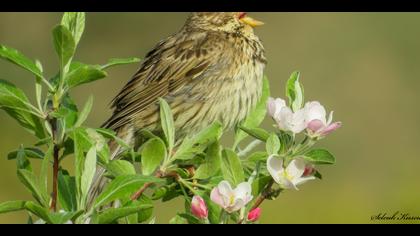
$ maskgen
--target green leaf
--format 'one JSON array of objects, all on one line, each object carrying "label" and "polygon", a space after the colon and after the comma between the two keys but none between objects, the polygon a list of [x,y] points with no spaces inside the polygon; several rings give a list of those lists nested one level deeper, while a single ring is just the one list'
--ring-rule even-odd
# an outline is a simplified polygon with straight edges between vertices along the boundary
[{"label": "green leaf", "polygon": [[142,167],[142,171],[143,175],[149,175],[153,174],[153,173],[160,164],[162,160],[166,159],[167,151],[165,145],[162,140],[158,138],[154,138],[149,140],[143,145],[141,153]]},{"label": "green leaf", "polygon": [[266,186],[270,181],[273,178],[270,176],[263,176],[256,178],[252,183],[252,194],[253,196],[257,196],[262,193],[262,192]]},{"label": "green leaf", "polygon": [[81,199],[82,199],[81,182],[85,161],[85,159],[84,152],[90,149],[93,145],[90,140],[89,136],[84,128],[79,127],[79,128],[74,129],[70,134],[69,132],[70,137],[73,139],[74,145],[75,166],[76,188],[76,193],[79,204],[80,205],[82,204]]},{"label": "green leaf", "polygon": [[140,62],[140,59],[138,58],[134,58],[135,57],[131,58],[115,58],[109,59],[108,63],[104,65],[100,66],[101,70],[104,70],[114,66],[128,64]]},{"label": "green leaf", "polygon": [[[88,151],[93,146],[95,145],[98,156],[98,161],[102,164],[106,165],[109,161],[109,148],[107,144],[106,140],[96,129],[88,128],[78,127],[69,132],[69,137],[73,140],[74,146],[74,151],[76,158],[76,177],[79,172],[81,177],[81,170],[83,170],[84,161],[84,157],[83,153]],[[79,158],[81,161],[83,162],[79,162]]]},{"label": "green leaf", "polygon": [[174,145],[175,139],[175,133],[174,122],[170,106],[168,104],[164,99],[160,98],[159,97],[160,107],[160,116],[162,129],[165,135],[165,139],[166,143],[168,146],[168,150],[171,151]]},{"label": "green leaf", "polygon": [[171,159],[175,160],[179,159],[180,160],[187,160],[191,158],[196,154],[204,151],[208,144],[213,142],[217,140],[221,137],[223,130],[222,124],[218,122],[215,122],[209,126],[201,131],[196,135],[191,138],[185,138],[176,152]]},{"label": "green leaf", "polygon": [[108,184],[100,195],[96,199],[94,206],[94,208],[108,203],[116,199],[130,196],[132,194],[142,186],[146,183],[155,183],[163,181],[157,178],[148,176],[132,175],[125,175],[123,176],[118,176]]},{"label": "green leaf", "polygon": [[170,219],[169,224],[188,224],[188,221],[184,218],[177,214],[177,215]]},{"label": "green leaf", "polygon": [[53,112],[49,114],[53,116],[64,122],[65,127],[66,129],[70,129],[74,128],[78,117],[78,109],[75,103],[71,97],[67,94],[62,97],[62,100],[59,108],[57,112]]},{"label": "green leaf", "polygon": [[105,165],[109,163],[110,157],[110,148],[109,148],[107,140],[99,133],[94,129],[90,128],[86,128],[86,132],[89,138],[91,143],[96,147],[96,149],[98,157],[98,162],[103,165]]},{"label": "green leaf", "polygon": [[129,200],[128,204],[124,205],[124,207],[132,207],[148,205],[152,207],[145,209],[144,209],[136,214],[137,222],[137,223],[141,223],[147,221],[153,214],[153,203],[151,199],[145,195],[143,194],[140,198],[134,201]]},{"label": "green leaf", "polygon": [[197,179],[206,179],[215,175],[220,169],[221,158],[221,154],[220,145],[218,141],[216,141],[209,145],[207,149],[206,158],[205,157],[205,162],[199,166],[195,173],[194,178]]},{"label": "green leaf", "polygon": [[318,179],[322,180],[322,174],[318,171],[316,171],[314,175],[314,177],[318,178]]},{"label": "green leaf", "polygon": [[[23,148],[22,150],[24,153],[26,157],[30,158],[39,159],[43,159],[44,155],[44,153],[40,150],[36,148]],[[12,160],[17,158],[18,152],[22,149],[19,149],[19,150],[11,152],[8,155],[8,160]]]},{"label": "green leaf", "polygon": [[122,175],[135,175],[136,173],[134,166],[129,161],[121,160],[111,160],[106,167],[107,171],[114,177],[116,177]]},{"label": "green leaf", "polygon": [[85,13],[83,12],[65,12],[63,15],[61,22],[61,25],[65,26],[71,33],[74,39],[76,45],[78,44],[83,33],[85,26]]},{"label": "green leaf", "polygon": [[76,211],[72,212],[55,212],[49,213],[49,218],[52,224],[65,224],[69,222],[69,221],[73,221],[84,212],[82,211]]},{"label": "green leaf", "polygon": [[66,81],[68,87],[71,88],[87,83],[95,81],[106,77],[107,73],[96,66],[83,64],[78,62],[73,62],[70,67],[70,70],[67,76]]},{"label": "green leaf", "polygon": [[33,61],[25,56],[15,49],[2,45],[0,45],[0,58],[7,60],[12,63],[17,65],[26,70],[32,73],[36,76],[39,77],[43,77],[42,73]]},{"label": "green leaf", "polygon": [[274,154],[278,154],[278,152],[280,149],[280,141],[278,137],[275,133],[271,133],[271,134],[267,140],[266,143],[266,148],[267,154],[271,155]]},{"label": "green leaf", "polygon": [[169,189],[169,187],[167,186],[161,186],[154,190],[154,191],[151,198],[153,199],[151,200],[156,200],[160,199],[166,195]]},{"label": "green leaf", "polygon": [[43,207],[33,202],[26,202],[25,204],[25,208],[32,213],[40,218],[46,222],[51,224],[53,223],[50,217],[48,208],[47,207]]},{"label": "green leaf", "polygon": [[[255,128],[259,126],[264,119],[266,114],[266,105],[268,98],[270,95],[270,91],[269,82],[266,76],[264,76],[263,83],[262,94],[255,108],[254,109],[240,125],[249,129]],[[245,138],[246,138],[248,134],[243,131],[239,129],[238,128],[235,134],[233,149],[235,149],[238,144]]]},{"label": "green leaf", "polygon": [[64,210],[69,211],[75,211],[77,208],[76,191],[75,193],[76,189],[75,177],[72,177],[68,175],[68,174],[61,170],[58,174],[58,195],[59,201]]},{"label": "green leaf", "polygon": [[115,208],[110,208],[105,210],[97,216],[96,220],[96,223],[101,224],[107,224],[112,223],[119,219],[130,215],[136,213],[149,209],[153,207],[153,205],[149,204],[141,204],[143,205],[125,207]]},{"label": "green leaf", "polygon": [[43,138],[45,137],[42,124],[39,118],[41,115],[37,112],[35,107],[31,105],[29,101],[24,92],[12,84],[4,80],[0,80],[0,109],[2,109],[18,122],[21,126],[35,135],[39,138]]},{"label": "green leaf", "polygon": [[131,149],[131,148],[125,141],[118,137],[114,131],[108,129],[100,128],[95,129],[95,130],[106,138],[110,139],[115,140],[118,144],[119,145],[127,149]]},{"label": "green leaf", "polygon": [[88,116],[92,108],[93,104],[93,97],[94,96],[90,95],[87,101],[82,110],[79,114],[77,121],[74,126],[77,127],[81,126],[84,123]]},{"label": "green leaf", "polygon": [[296,71],[291,74],[291,75],[287,82],[286,87],[286,95],[288,98],[291,105],[292,110],[295,111],[299,110],[303,105],[304,101],[304,95],[303,88],[299,81],[300,73],[301,72]]},{"label": "green leaf", "polygon": [[25,207],[26,201],[21,201],[17,200],[19,201],[12,201],[4,202],[0,204],[0,214],[16,211],[22,210],[26,208]]},{"label": "green leaf", "polygon": [[73,56],[75,51],[76,45],[71,32],[64,26],[62,25],[57,25],[53,30],[53,38],[54,46],[59,58],[60,62],[60,68],[63,69],[67,66]]},{"label": "green leaf", "polygon": [[335,158],[331,153],[326,150],[322,149],[314,149],[304,154],[303,158],[308,161],[315,164],[334,164],[335,162]]},{"label": "green leaf", "polygon": [[39,183],[37,178],[34,173],[24,169],[17,170],[17,174],[19,179],[24,185],[33,195],[38,202],[44,206],[48,206],[48,196],[41,192]]},{"label": "green leaf", "polygon": [[224,179],[228,181],[234,186],[235,186],[244,181],[244,172],[241,164],[241,160],[239,158],[236,153],[229,149],[226,149],[222,151],[222,157],[221,168]]},{"label": "green leaf", "polygon": [[40,173],[39,178],[39,187],[42,194],[47,197],[47,202],[49,202],[49,197],[48,188],[47,183],[48,185],[48,172],[52,158],[53,158],[54,145],[51,144],[46,153],[42,161]]},{"label": "green leaf", "polygon": [[191,214],[187,213],[180,213],[182,214],[177,214],[181,217],[187,220],[188,224],[200,224],[200,220]]},{"label": "green leaf", "polygon": [[264,142],[267,140],[270,135],[270,133],[265,130],[261,128],[251,128],[249,129],[245,127],[241,126],[239,128],[249,135]]},{"label": "green leaf", "polygon": [[221,207],[220,207],[211,200],[209,195],[207,194],[203,195],[202,196],[208,208],[208,218],[211,224],[218,224],[220,223]]},{"label": "green leaf", "polygon": [[81,179],[81,188],[82,204],[81,208],[84,208],[86,199],[94,177],[96,170],[96,163],[97,159],[96,152],[96,148],[92,146],[86,155],[83,172]]},{"label": "green leaf", "polygon": [[31,164],[26,155],[23,147],[19,147],[21,148],[17,151],[16,158],[17,169],[24,169],[30,171],[32,171],[32,167]]},{"label": "green leaf", "polygon": [[249,170],[251,173],[256,168],[258,163],[265,165],[265,164],[267,160],[268,156],[267,152],[263,151],[258,151],[251,154],[245,159],[244,158],[242,164],[244,168],[245,166],[245,170]]},{"label": "green leaf", "polygon": [[[38,109],[43,110],[42,105],[42,78],[37,76],[34,77],[36,77],[35,84],[35,95],[36,101],[38,108]],[[37,67],[41,72],[42,74],[43,70],[42,65],[40,62],[41,61],[36,60],[35,63]],[[48,83],[47,80],[46,83]]]},{"label": "green leaf", "polygon": [[162,202],[166,202],[171,200],[179,196],[183,195],[183,193],[179,186],[174,185],[174,186],[171,185],[168,189],[165,194],[162,198]]}]

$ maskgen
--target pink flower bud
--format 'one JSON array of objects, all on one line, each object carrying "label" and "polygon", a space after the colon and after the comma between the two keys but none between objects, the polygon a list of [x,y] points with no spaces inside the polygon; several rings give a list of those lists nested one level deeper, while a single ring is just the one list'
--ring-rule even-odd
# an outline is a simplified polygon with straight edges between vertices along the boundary
[{"label": "pink flower bud", "polygon": [[315,169],[313,165],[306,165],[305,168],[304,173],[301,175],[304,177],[310,176],[314,174],[316,170]]},{"label": "pink flower bud", "polygon": [[322,130],[321,134],[324,136],[327,135],[332,132],[341,127],[341,122],[337,122],[330,124],[330,125],[323,130]]},{"label": "pink flower bud", "polygon": [[208,214],[208,210],[205,201],[200,196],[196,195],[192,198],[191,207],[191,211],[193,215],[200,219],[204,219],[207,218]]},{"label": "pink flower bud", "polygon": [[256,208],[254,209],[249,212],[247,217],[248,221],[254,222],[258,220],[260,218],[261,212],[261,208]]}]

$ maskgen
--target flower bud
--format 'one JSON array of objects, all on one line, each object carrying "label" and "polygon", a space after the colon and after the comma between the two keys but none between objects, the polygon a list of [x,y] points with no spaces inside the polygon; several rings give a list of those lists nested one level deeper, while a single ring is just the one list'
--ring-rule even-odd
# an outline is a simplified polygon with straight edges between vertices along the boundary
[{"label": "flower bud", "polygon": [[256,208],[254,209],[249,212],[247,217],[248,221],[253,222],[257,221],[260,217],[261,213],[261,208]]},{"label": "flower bud", "polygon": [[192,198],[191,207],[191,211],[193,215],[200,219],[204,219],[207,218],[208,214],[208,210],[204,200],[200,196],[196,195]]},{"label": "flower bud", "polygon": [[306,165],[305,168],[304,173],[301,175],[304,177],[312,176],[315,172],[316,171],[314,167],[315,166],[308,164],[310,165]]}]

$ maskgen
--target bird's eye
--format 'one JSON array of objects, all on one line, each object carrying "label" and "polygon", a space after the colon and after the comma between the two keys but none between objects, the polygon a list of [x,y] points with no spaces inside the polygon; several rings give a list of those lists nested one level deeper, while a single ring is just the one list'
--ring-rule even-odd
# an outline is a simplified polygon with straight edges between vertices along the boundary
[{"label": "bird's eye", "polygon": [[245,17],[246,16],[246,12],[241,12],[238,14],[238,18],[241,19]]}]

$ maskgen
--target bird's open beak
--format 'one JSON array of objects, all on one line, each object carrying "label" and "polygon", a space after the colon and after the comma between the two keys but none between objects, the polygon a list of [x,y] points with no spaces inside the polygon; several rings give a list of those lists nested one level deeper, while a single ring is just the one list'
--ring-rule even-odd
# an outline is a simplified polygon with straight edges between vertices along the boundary
[{"label": "bird's open beak", "polygon": [[252,27],[255,27],[260,26],[264,24],[264,22],[259,21],[252,18],[248,16],[243,16],[245,17],[240,18],[240,21]]}]

